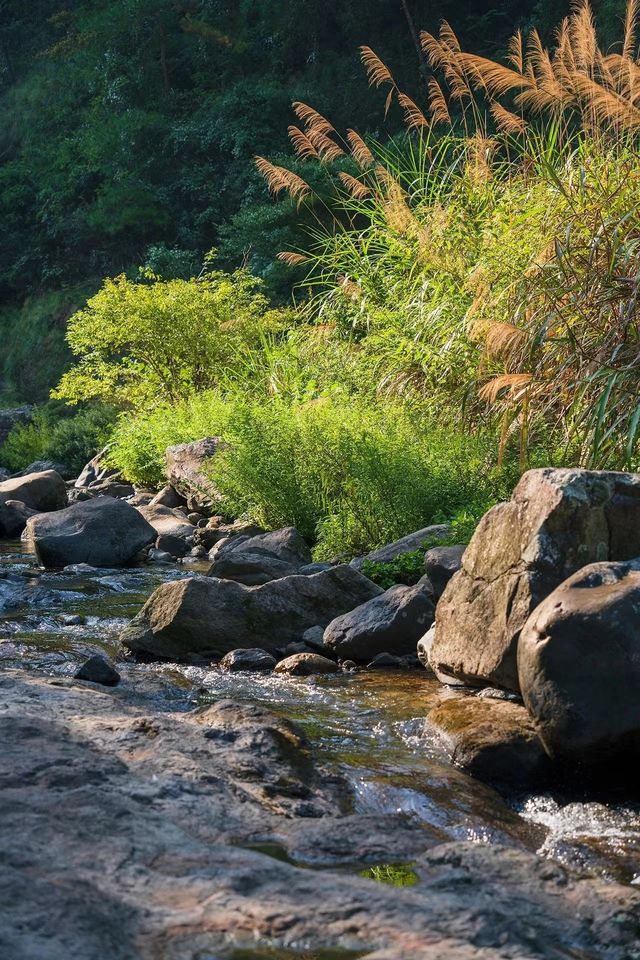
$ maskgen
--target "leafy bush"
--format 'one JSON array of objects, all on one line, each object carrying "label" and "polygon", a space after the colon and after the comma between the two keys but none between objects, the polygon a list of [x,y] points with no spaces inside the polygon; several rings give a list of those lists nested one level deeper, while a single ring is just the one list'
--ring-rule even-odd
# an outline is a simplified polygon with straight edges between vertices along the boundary
[{"label": "leafy bush", "polygon": [[259,280],[240,269],[233,274],[208,272],[198,279],[164,281],[144,271],[136,283],[123,275],[106,281],[100,291],[69,320],[67,340],[78,361],[62,378],[53,396],[74,403],[95,398],[113,403],[137,405],[167,399],[175,401],[187,397],[195,391],[221,384],[243,374],[246,354],[258,354],[268,334],[278,331],[285,316],[271,311]]},{"label": "leafy bush", "polygon": [[362,567],[362,573],[385,590],[397,584],[416,585],[425,572],[425,553],[428,548],[426,544],[423,548],[400,556],[391,561],[379,562],[365,561]]},{"label": "leafy bush", "polygon": [[49,460],[66,466],[72,474],[78,474],[86,463],[106,444],[115,420],[114,412],[105,406],[92,406],[73,414],[61,404],[51,403],[38,409],[31,423],[15,426],[0,449],[0,463],[16,473],[37,460]]},{"label": "leafy bush", "polygon": [[173,406],[163,405],[148,413],[120,418],[110,458],[132,480],[142,483],[161,483],[165,446],[210,435],[221,435],[229,447],[212,461],[211,472],[223,495],[223,509],[229,516],[246,516],[269,528],[294,524],[308,540],[317,542],[316,557],[323,558],[361,554],[433,522],[439,522],[471,504],[485,504],[509,495],[515,478],[513,473],[494,474],[491,469],[491,448],[485,437],[466,437],[433,424],[425,414],[395,405],[373,406],[325,398],[294,406],[277,400],[261,403],[209,394]]}]

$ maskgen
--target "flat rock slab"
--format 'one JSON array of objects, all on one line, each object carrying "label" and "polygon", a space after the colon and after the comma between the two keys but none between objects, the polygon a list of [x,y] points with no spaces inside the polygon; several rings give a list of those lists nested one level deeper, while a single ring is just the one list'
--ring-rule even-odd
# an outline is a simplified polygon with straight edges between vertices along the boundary
[{"label": "flat rock slab", "polygon": [[0,844],[4,853],[0,880],[0,956],[18,960],[188,960],[197,956],[230,958],[237,944],[304,945],[312,953],[339,946],[367,955],[448,960],[581,956],[581,960],[630,960],[640,938],[640,893],[632,888],[573,876],[560,866],[523,851],[464,842],[439,844],[436,832],[413,844],[416,886],[394,889],[350,873],[304,869],[245,848],[261,835],[281,839],[291,857],[303,859],[315,834],[322,851],[350,832],[349,856],[404,855],[411,841],[411,824],[392,815],[339,824],[342,787],[315,765],[308,741],[297,727],[262,707],[225,701],[187,713],[154,712],[152,697],[141,696],[128,679],[111,693],[13,670],[0,674],[0,725],[4,761],[0,770]]}]

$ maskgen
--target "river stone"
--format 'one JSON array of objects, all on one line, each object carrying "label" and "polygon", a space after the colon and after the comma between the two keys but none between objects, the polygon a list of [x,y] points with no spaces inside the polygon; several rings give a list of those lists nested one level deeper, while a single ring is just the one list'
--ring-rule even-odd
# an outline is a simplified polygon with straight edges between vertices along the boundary
[{"label": "river stone", "polygon": [[444,540],[449,535],[450,529],[446,524],[430,525],[400,539],[375,550],[364,556],[352,559],[351,565],[360,570],[365,563],[388,563],[402,556],[423,549],[425,545]]},{"label": "river stone", "polygon": [[317,624],[325,625],[338,615],[381,593],[379,587],[346,564],[312,576],[291,576],[256,587],[248,587],[233,581],[214,578],[188,578],[160,586],[122,634],[122,642],[130,651],[162,658],[186,661],[199,660],[218,660],[230,651],[242,646],[263,648],[270,652],[278,652],[301,637],[306,629]]},{"label": "river stone", "polygon": [[39,511],[28,508],[22,501],[8,500],[0,505],[0,537],[8,539],[19,539],[25,528],[27,522],[30,517],[36,515]]},{"label": "river stone", "polygon": [[277,661],[273,655],[262,649],[258,648],[242,648],[231,651],[224,656],[220,662],[220,667],[231,672],[270,672],[274,670]]},{"label": "river stone", "polygon": [[179,510],[160,505],[150,505],[137,508],[139,512],[154,529],[158,536],[168,536],[180,539],[185,539],[194,535],[195,531],[194,527]]},{"label": "river stone", "polygon": [[65,481],[70,479],[70,472],[67,466],[58,462],[45,460],[38,460],[31,463],[23,469],[11,475],[14,478],[24,477],[33,473],[40,473],[52,471],[58,473]]},{"label": "river stone", "polygon": [[302,652],[289,656],[278,662],[274,672],[278,673],[282,673],[294,676],[310,676],[316,674],[330,674],[339,672],[340,668],[333,660],[315,653]]},{"label": "river stone", "polygon": [[87,681],[109,687],[117,685],[120,680],[120,675],[111,664],[102,655],[94,655],[87,660],[78,670],[75,674],[75,678],[80,680]]},{"label": "river stone", "polygon": [[386,653],[397,655],[415,653],[417,642],[433,622],[434,606],[428,591],[419,584],[414,586],[397,585],[332,621],[324,632],[324,644],[340,659],[349,659],[359,663],[369,663],[377,654]]},{"label": "river stone", "polygon": [[120,475],[118,470],[105,466],[105,460],[109,450],[108,446],[104,448],[86,464],[75,482],[75,488],[89,488],[100,484],[111,479],[117,479]]},{"label": "river stone", "polygon": [[431,650],[431,665],[436,671],[478,686],[490,685],[518,691],[517,648],[521,630],[532,611],[566,578],[588,563],[600,560],[626,560],[640,555],[640,475],[619,473],[548,468],[530,471],[523,476],[509,502],[497,505],[484,516],[463,556],[462,569],[451,579],[437,607],[435,637]]},{"label": "river stone", "polygon": [[162,506],[170,508],[176,508],[186,506],[187,502],[183,496],[168,483],[154,496],[150,502],[150,506]]},{"label": "river stone", "polygon": [[453,576],[462,567],[462,558],[467,545],[454,545],[452,546],[439,546],[430,548],[425,555],[425,571],[433,586],[435,597],[439,599]]},{"label": "river stone", "polygon": [[538,785],[548,773],[548,758],[526,709],[519,704],[507,701],[463,696],[446,700],[428,714],[425,727],[426,731],[434,731],[453,762],[473,776],[485,781],[503,783],[523,788]]},{"label": "river stone", "polygon": [[219,493],[208,473],[208,463],[217,453],[221,443],[220,438],[205,438],[195,442],[168,447],[165,453],[165,471],[168,482],[186,501],[190,510],[202,508],[209,509],[220,499]]},{"label": "river stone", "polygon": [[122,501],[107,497],[100,497],[76,504],[54,513],[43,513],[28,519],[26,530],[27,539],[33,546],[39,561],[44,567],[62,567],[78,564],[87,564],[94,567],[111,567],[125,564],[133,559],[140,550],[155,539],[155,531],[135,508]]},{"label": "river stone", "polygon": [[263,533],[253,536],[236,536],[221,540],[211,549],[210,556],[213,562],[208,575],[224,579],[234,580],[249,586],[261,585],[270,581],[297,573],[301,567],[310,563],[311,553],[306,543],[293,526],[268,533]]},{"label": "river stone", "polygon": [[549,755],[562,760],[595,767],[610,763],[620,763],[629,770],[640,758],[640,559],[624,563],[602,563],[589,565],[566,580],[534,611],[522,631],[518,656],[518,667],[523,698]]},{"label": "river stone", "polygon": [[67,494],[66,485],[62,477],[56,471],[46,471],[39,473],[34,473],[21,477],[13,478],[0,483],[0,504],[9,501],[19,501],[32,510],[43,512],[60,510],[67,506]]}]

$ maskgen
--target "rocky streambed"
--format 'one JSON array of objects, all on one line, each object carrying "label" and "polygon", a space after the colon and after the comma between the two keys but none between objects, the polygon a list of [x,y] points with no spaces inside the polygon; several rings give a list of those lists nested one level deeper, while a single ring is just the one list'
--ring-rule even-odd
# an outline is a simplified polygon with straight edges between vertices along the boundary
[{"label": "rocky streambed", "polygon": [[[451,698],[475,698],[475,693],[441,684],[420,670],[375,670],[300,678],[277,674],[229,673],[216,666],[133,662],[125,656],[117,637],[154,589],[165,581],[203,576],[208,565],[143,565],[125,569],[42,571],[23,546],[8,542],[0,547],[0,723],[4,753],[0,771],[0,956],[9,960],[191,960],[314,960],[421,958],[640,958],[640,809],[631,796],[578,791],[499,792],[452,765],[424,717]],[[112,658],[123,678],[113,689],[72,679],[80,664],[96,652]]]}]

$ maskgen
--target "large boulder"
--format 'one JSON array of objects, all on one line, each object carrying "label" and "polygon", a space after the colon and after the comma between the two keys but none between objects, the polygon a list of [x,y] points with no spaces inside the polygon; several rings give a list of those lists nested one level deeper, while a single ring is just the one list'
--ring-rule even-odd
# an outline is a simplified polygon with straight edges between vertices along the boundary
[{"label": "large boulder", "polygon": [[375,550],[364,556],[352,559],[351,565],[358,569],[362,569],[365,564],[372,563],[389,563],[405,555],[428,547],[438,542],[446,539],[450,531],[449,526],[444,524],[430,525],[400,539]]},{"label": "large boulder", "polygon": [[50,471],[54,471],[67,480],[71,479],[72,473],[67,466],[58,462],[46,460],[38,460],[31,463],[23,469],[11,475],[16,478],[23,477],[33,473],[40,473]]},{"label": "large boulder", "polygon": [[28,509],[44,512],[60,510],[67,506],[67,493],[65,481],[57,472],[49,470],[20,477],[11,478],[0,483],[0,504],[9,501],[18,501],[24,504]]},{"label": "large boulder", "polygon": [[219,492],[210,478],[208,470],[208,463],[215,456],[221,445],[220,438],[206,438],[199,441],[168,447],[165,454],[166,467],[165,471],[168,482],[175,490],[185,498],[190,509],[197,509],[201,507],[208,509],[220,499]]},{"label": "large boulder", "polygon": [[394,655],[413,654],[420,639],[434,622],[434,605],[429,591],[423,583],[413,586],[396,585],[378,596],[332,621],[324,632],[324,644],[342,660],[352,660],[358,663],[369,663],[379,653],[389,653]]},{"label": "large boulder", "polygon": [[231,579],[249,586],[260,585],[276,579],[295,574],[304,566],[311,563],[311,553],[306,543],[294,527],[287,527],[273,532],[250,536],[235,536],[216,543],[209,554],[213,562],[208,575],[224,579]]},{"label": "large boulder", "polygon": [[447,699],[429,713],[426,722],[426,731],[436,735],[454,763],[479,779],[521,787],[531,787],[541,782],[548,773],[549,760],[526,709],[518,703],[503,700],[464,696]]},{"label": "large boulder", "polygon": [[530,471],[519,482],[510,502],[499,504],[485,515],[464,554],[461,569],[450,581],[437,607],[435,636],[429,660],[435,671],[464,681],[472,685],[494,685],[518,691],[517,649],[520,633],[531,612],[566,578],[590,562],[605,560],[626,560],[640,555],[640,475],[550,468]]},{"label": "large boulder", "polygon": [[629,769],[640,759],[640,559],[625,563],[601,563],[587,566],[561,584],[532,614],[521,632],[518,656],[518,668],[523,697],[547,751],[552,757],[593,767],[617,761],[622,754]]},{"label": "large boulder", "polygon": [[84,563],[94,567],[110,567],[124,564],[133,559],[140,549],[154,540],[156,535],[154,530],[135,508],[122,501],[107,497],[98,498],[76,503],[66,509],[54,513],[40,514],[29,519],[26,528],[26,537],[33,546],[39,561],[44,567],[63,567],[68,565]]},{"label": "large boulder", "polygon": [[271,581],[261,586],[249,587],[232,581],[213,578],[189,578],[160,586],[124,631],[121,638],[124,645],[133,652],[159,658],[184,661],[218,660],[230,651],[242,647],[260,647],[270,652],[280,652],[290,643],[298,640],[309,627],[317,625],[325,626],[336,617],[380,593],[380,588],[346,564],[312,576],[293,576]]},{"label": "large boulder", "polygon": [[138,511],[153,528],[158,536],[168,536],[180,538],[186,538],[194,535],[195,531],[194,525],[190,523],[182,512],[176,509],[160,505],[150,505],[137,507]]}]

